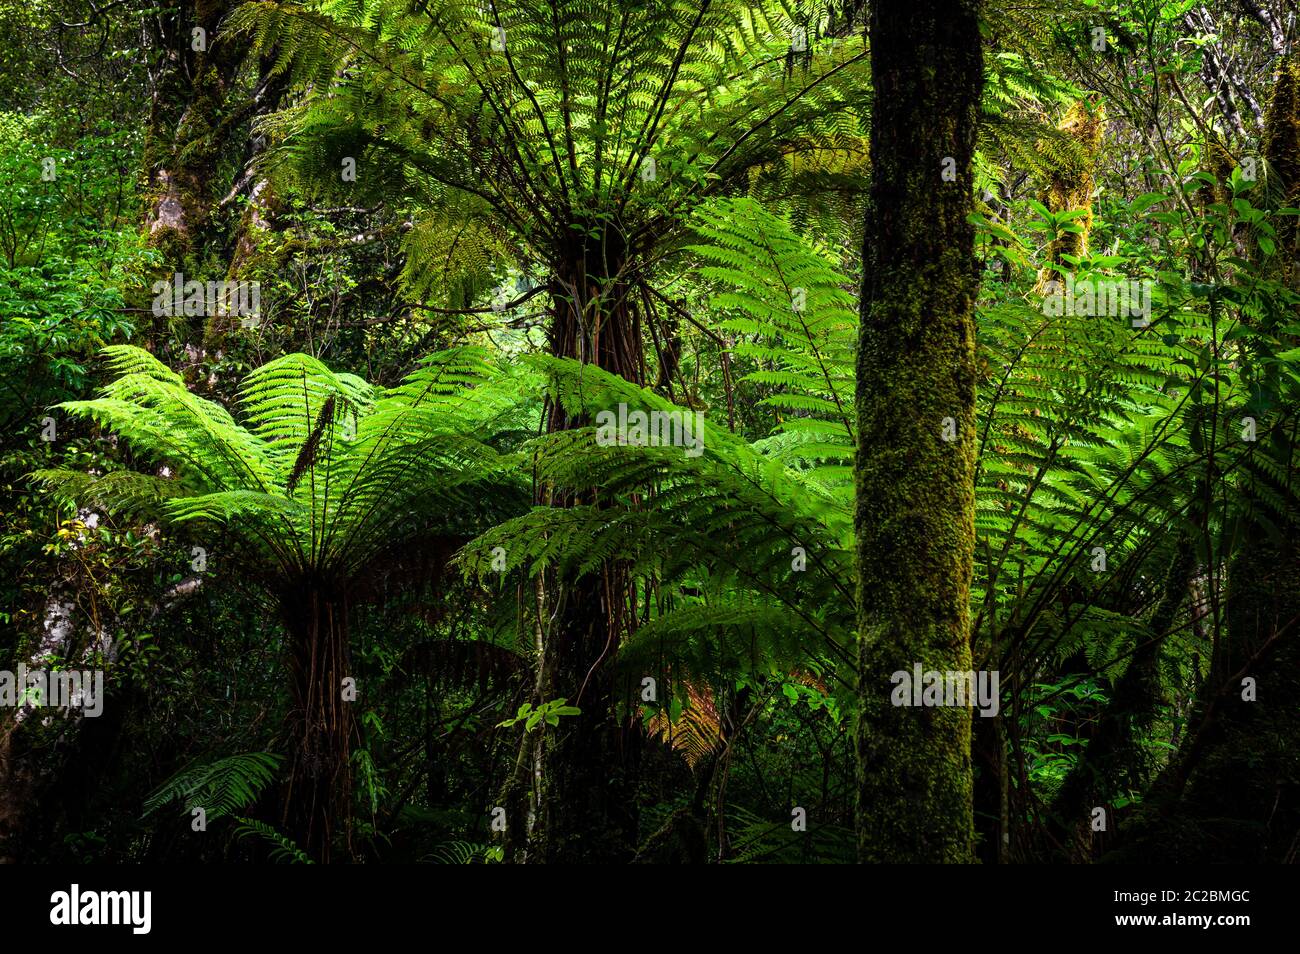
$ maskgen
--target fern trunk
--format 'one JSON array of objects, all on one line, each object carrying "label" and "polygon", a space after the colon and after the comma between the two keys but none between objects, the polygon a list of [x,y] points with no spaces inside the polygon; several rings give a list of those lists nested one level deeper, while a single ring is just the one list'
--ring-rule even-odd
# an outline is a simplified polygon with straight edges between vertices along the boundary
[{"label": "fern trunk", "polygon": [[1010,767],[1007,749],[1007,735],[1003,714],[994,717],[974,719],[972,740],[973,758],[978,769],[973,780],[973,807],[978,846],[978,860],[985,864],[1005,864],[1010,862]]},{"label": "fern trunk", "polygon": [[864,253],[864,280],[857,374],[858,453],[856,515],[858,570],[860,715],[857,727],[859,860],[866,862],[968,862],[973,860],[971,710],[963,708],[893,706],[891,674],[920,663],[925,670],[964,671],[971,669],[969,603],[974,549],[975,339],[972,311],[977,285],[973,247],[972,159],[983,78],[976,0],[883,0],[872,7],[871,38],[873,81],[872,179]]},{"label": "fern trunk", "polygon": [[327,589],[309,584],[286,595],[283,608],[289,635],[288,655],[291,709],[289,715],[290,757],[285,799],[285,823],[292,838],[310,857],[329,862],[336,837],[342,834],[344,843],[349,844],[351,784],[349,758],[354,726],[351,702],[344,700],[343,681],[350,676],[348,660],[348,601]]},{"label": "fern trunk", "polygon": [[[640,745],[639,729],[618,716],[619,689],[614,663],[620,636],[626,630],[629,581],[624,567],[608,562],[580,579],[556,581],[553,612],[539,660],[538,701],[565,698],[582,711],[578,716],[564,718],[554,730],[543,727],[529,743],[541,746],[528,762],[534,766],[535,800],[534,828],[528,841],[528,860],[547,863],[619,863],[631,861],[636,849],[638,821],[635,790]],[[552,277],[552,298],[555,303],[550,345],[553,354],[594,364],[639,385],[644,379],[641,332],[628,285],[618,277],[624,258],[618,235],[610,233],[605,240],[580,247]],[[554,433],[589,423],[553,406],[547,429]],[[544,489],[551,507],[599,503],[594,496],[557,493]]]}]

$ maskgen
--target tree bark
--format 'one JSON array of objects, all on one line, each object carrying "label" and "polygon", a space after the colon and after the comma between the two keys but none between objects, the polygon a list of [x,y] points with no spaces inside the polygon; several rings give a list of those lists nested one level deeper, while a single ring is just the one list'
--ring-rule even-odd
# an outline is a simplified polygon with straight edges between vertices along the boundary
[{"label": "tree bark", "polygon": [[288,633],[288,663],[290,679],[289,746],[289,768],[284,801],[284,822],[291,836],[312,859],[330,862],[338,835],[351,857],[350,832],[351,800],[350,750],[355,728],[352,703],[344,698],[344,678],[355,677],[349,670],[348,601],[326,587],[307,583],[283,596],[282,609]]},{"label": "tree bark", "polygon": [[1050,243],[1046,252],[1046,264],[1040,273],[1038,291],[1045,291],[1048,282],[1062,282],[1061,268],[1074,270],[1065,256],[1080,258],[1088,254],[1090,233],[1093,221],[1092,196],[1095,186],[1096,163],[1101,150],[1105,125],[1100,100],[1076,100],[1057,128],[1076,142],[1079,152],[1078,159],[1062,165],[1054,170],[1040,192],[1039,199],[1053,213],[1072,211],[1085,213],[1071,222],[1082,231],[1064,231]]},{"label": "tree bark", "polygon": [[973,800],[977,841],[978,860],[985,864],[1005,864],[1010,862],[1010,767],[1008,758],[1006,732],[1003,716],[974,719],[972,748],[975,762],[978,768],[973,784]]},{"label": "tree bark", "polygon": [[[162,69],[155,89],[145,148],[145,169],[150,197],[145,229],[149,245],[163,251],[169,263],[178,266],[195,246],[216,202],[214,179],[219,156],[224,145],[218,133],[228,106],[227,99],[245,50],[244,44],[232,42],[219,31],[223,20],[235,5],[227,0],[198,0],[180,8],[175,17],[159,21],[159,33],[154,39],[164,51]],[[202,30],[199,40],[192,31]]]},{"label": "tree bark", "polygon": [[[519,839],[507,832],[507,846],[517,846],[512,858],[545,863],[622,863],[632,861],[637,846],[638,822],[635,789],[641,745],[640,728],[620,718],[617,707],[623,696],[613,666],[620,638],[628,627],[628,578],[624,566],[606,562],[598,571],[578,579],[555,581],[550,622],[542,636],[536,703],[562,698],[582,710],[579,716],[564,717],[557,728],[542,727],[525,736],[513,783],[516,789],[505,792],[508,828],[512,831],[527,823],[516,790],[531,765],[534,789],[533,811],[525,856],[518,852]],[[620,273],[626,259],[620,236],[612,229],[603,238],[577,243],[551,278],[554,309],[549,345],[553,354],[592,364],[642,385],[645,371],[639,317],[632,297],[636,287]],[[542,487],[543,502],[551,506],[599,505],[598,496],[561,493]],[[588,422],[554,405],[547,424],[551,433],[582,426]]]},{"label": "tree bark", "polygon": [[[160,55],[152,82],[151,101],[143,152],[145,215],[142,229],[146,244],[162,257],[155,278],[165,280],[178,271],[187,278],[206,279],[197,272],[208,267],[206,259],[214,244],[211,225],[219,194],[217,181],[222,155],[231,143],[230,130],[242,111],[233,94],[237,75],[248,46],[244,40],[226,36],[221,25],[235,5],[234,0],[189,0],[149,20],[152,42]],[[163,355],[169,346],[187,345],[178,356],[184,365],[197,362],[204,333],[201,321],[155,317],[148,337],[155,351]],[[185,375],[195,384],[196,376],[190,368]]]},{"label": "tree bark", "polygon": [[970,214],[973,210],[972,160],[983,77],[977,0],[883,0],[872,7],[871,44],[873,80],[872,181],[866,231],[857,394],[859,437],[856,489],[861,711],[857,727],[859,859],[864,862],[968,862],[973,860],[971,712],[965,707],[895,707],[891,702],[891,674],[920,662],[924,670],[967,671],[971,666],[969,603],[974,549],[975,339],[972,311],[977,281]]}]

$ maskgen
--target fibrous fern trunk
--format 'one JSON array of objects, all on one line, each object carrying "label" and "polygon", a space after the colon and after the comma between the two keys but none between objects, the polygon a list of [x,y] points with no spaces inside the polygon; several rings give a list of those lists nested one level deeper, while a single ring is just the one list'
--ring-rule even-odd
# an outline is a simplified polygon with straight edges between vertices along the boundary
[{"label": "fibrous fern trunk", "polygon": [[283,608],[288,632],[288,663],[290,679],[289,746],[289,768],[284,807],[284,822],[299,847],[318,860],[330,861],[337,837],[349,846],[351,785],[349,758],[354,726],[351,697],[345,689],[344,680],[350,677],[348,658],[348,600],[326,588],[307,583],[284,596]]},{"label": "fibrous fern trunk", "polygon": [[[562,719],[560,726],[546,732],[536,764],[536,821],[528,858],[540,862],[627,862],[634,856],[637,834],[635,775],[639,752],[637,728],[624,725],[618,714],[618,686],[614,663],[620,637],[626,626],[629,581],[624,566],[606,562],[596,571],[578,579],[559,580],[539,671],[538,696],[541,701],[564,697],[582,713]],[[550,345],[553,354],[591,363],[637,384],[644,380],[639,322],[631,301],[631,286],[622,276],[623,251],[615,234],[583,247],[552,278],[552,298],[555,303]],[[552,507],[601,503],[596,497],[541,489]],[[589,423],[583,418],[569,416],[558,404],[552,408],[547,429],[556,433]]]},{"label": "fibrous fern trunk", "polygon": [[977,287],[972,231],[972,160],[983,77],[977,0],[884,0],[872,6],[871,37],[873,96],[871,145],[872,181],[865,242],[861,329],[857,362],[858,449],[856,491],[861,712],[857,727],[859,860],[866,862],[967,862],[973,860],[971,710],[965,707],[894,706],[891,677],[897,671],[968,671],[971,665],[969,604],[974,548],[974,423],[976,376],[973,301]]}]

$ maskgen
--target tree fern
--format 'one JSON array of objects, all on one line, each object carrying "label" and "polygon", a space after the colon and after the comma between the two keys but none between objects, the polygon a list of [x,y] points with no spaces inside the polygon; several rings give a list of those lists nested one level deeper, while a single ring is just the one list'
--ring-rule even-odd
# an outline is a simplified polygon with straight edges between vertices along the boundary
[{"label": "tree fern", "polygon": [[286,817],[306,852],[328,856],[336,816],[349,823],[352,715],[339,690],[348,675],[350,607],[363,602],[372,576],[413,557],[412,544],[466,536],[521,505],[527,487],[491,439],[518,429],[520,384],[473,348],[435,354],[397,388],[380,392],[353,375],[337,374],[309,355],[285,355],[248,374],[238,396],[243,425],[222,407],[189,393],[177,376],[139,348],[109,349],[110,366],[122,372],[96,399],[65,403],[61,410],[110,428],[130,444],[142,461],[171,469],[166,488],[153,479],[46,470],[33,477],[79,507],[90,504],[152,515],[176,525],[191,523],[221,527],[242,549],[243,578],[274,600],[286,629],[286,667],[289,677],[290,783]]}]

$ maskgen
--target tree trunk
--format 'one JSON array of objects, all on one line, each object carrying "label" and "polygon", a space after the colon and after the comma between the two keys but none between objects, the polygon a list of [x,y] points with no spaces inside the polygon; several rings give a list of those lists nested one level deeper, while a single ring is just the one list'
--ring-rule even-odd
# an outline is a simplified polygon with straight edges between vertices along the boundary
[{"label": "tree trunk", "polygon": [[312,858],[327,862],[332,858],[335,840],[342,834],[347,855],[351,856],[350,832],[351,794],[350,749],[355,727],[352,702],[344,694],[344,679],[356,676],[348,668],[348,601],[325,586],[305,584],[284,596],[283,613],[287,625],[291,708],[289,715],[290,762],[284,802],[284,822],[292,839]]},{"label": "tree trunk", "polygon": [[972,159],[983,76],[977,0],[883,0],[872,7],[871,42],[873,77],[872,181],[865,244],[857,403],[859,431],[856,516],[860,642],[857,829],[861,862],[970,862],[973,858],[971,712],[965,707],[909,708],[891,704],[892,674],[920,663],[925,670],[968,671],[971,666],[969,604],[974,548],[974,420],[976,381],[973,299],[977,289],[972,226]]},{"label": "tree trunk", "polygon": [[974,820],[979,837],[977,846],[979,862],[987,864],[1009,864],[1010,836],[1009,769],[1006,734],[1003,715],[974,719],[973,752],[978,769],[973,785]]},{"label": "tree trunk", "polygon": [[[632,861],[636,848],[638,823],[635,788],[641,741],[639,726],[620,718],[617,711],[621,695],[613,664],[619,641],[628,626],[628,579],[625,567],[610,562],[580,580],[556,580],[553,605],[540,653],[536,703],[562,698],[582,711],[551,730],[543,726],[525,738],[514,777],[516,788],[532,768],[534,801],[526,859],[547,863],[619,863]],[[591,363],[635,383],[645,383],[641,331],[631,295],[633,287],[618,274],[625,259],[619,236],[576,249],[567,263],[553,274],[551,296],[555,304],[550,343],[552,354]],[[600,504],[597,496],[575,496],[540,487],[545,503],[556,506]],[[552,407],[547,429],[553,433],[585,425],[586,419],[570,416],[559,406]],[[525,824],[516,792],[506,791],[508,826],[512,831]],[[507,834],[507,845],[518,846],[520,839]]]},{"label": "tree trunk", "polygon": [[145,149],[145,167],[151,199],[145,227],[150,246],[163,250],[169,264],[179,265],[194,246],[215,204],[214,180],[219,154],[224,145],[218,133],[227,108],[227,98],[244,52],[243,43],[231,43],[220,31],[221,24],[234,5],[227,0],[199,0],[181,7],[174,18],[159,21],[156,42],[166,51],[152,106]]},{"label": "tree trunk", "polygon": [[[217,180],[222,154],[230,145],[232,125],[243,116],[231,94],[247,47],[245,40],[228,37],[220,27],[235,4],[230,0],[191,0],[149,21],[153,42],[162,55],[153,82],[152,98],[144,145],[143,163],[146,185],[145,242],[162,255],[156,278],[166,279],[179,270],[189,279],[207,280],[196,272],[206,266],[205,256],[212,246],[210,223],[219,196]],[[185,357],[192,363],[203,336],[202,322],[188,322],[174,329],[157,316],[150,337],[156,347],[169,344],[172,333],[196,350]]]},{"label": "tree trunk", "polygon": [[[226,277],[229,282],[258,281],[263,275],[282,270],[285,264],[286,253],[283,247],[270,256],[261,252],[261,245],[282,226],[279,220],[285,205],[267,177],[262,165],[271,147],[269,134],[252,127],[281,107],[281,102],[290,85],[286,74],[272,75],[274,59],[264,55],[259,62],[259,81],[253,96],[249,120],[250,130],[242,172],[220,206],[224,207],[247,195],[247,204],[235,230],[232,253]],[[243,316],[233,315],[209,315],[204,338],[204,351],[210,354],[220,353],[230,336],[243,320]]]},{"label": "tree trunk", "polygon": [[1040,293],[1046,290],[1048,283],[1064,281],[1060,269],[1073,270],[1065,256],[1080,258],[1088,254],[1090,233],[1093,221],[1092,196],[1095,186],[1095,171],[1102,144],[1104,128],[1103,111],[1099,101],[1079,100],[1073,104],[1057,128],[1077,144],[1079,156],[1055,168],[1039,194],[1039,200],[1054,214],[1072,211],[1085,213],[1071,222],[1082,231],[1065,231],[1052,240],[1046,251],[1046,266],[1041,270],[1037,288]]}]

